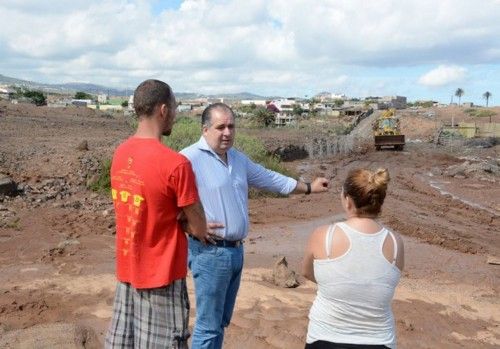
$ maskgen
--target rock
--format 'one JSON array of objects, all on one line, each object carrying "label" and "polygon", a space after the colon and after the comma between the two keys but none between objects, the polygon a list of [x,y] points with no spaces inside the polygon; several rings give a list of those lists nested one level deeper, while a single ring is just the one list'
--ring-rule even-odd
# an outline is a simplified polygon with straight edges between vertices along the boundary
[{"label": "rock", "polygon": [[275,264],[273,270],[273,280],[274,284],[280,287],[287,288],[295,288],[300,284],[297,279],[294,271],[288,268],[288,264],[285,257],[281,256]]},{"label": "rock", "polygon": [[77,147],[77,150],[83,151],[87,151],[89,150],[88,145],[88,141],[86,140],[84,140],[80,142]]},{"label": "rock", "polygon": [[36,325],[29,328],[4,332],[0,338],[0,348],[17,348],[21,349],[36,348],[63,348],[72,349],[95,348],[101,348],[102,344],[100,343],[96,334],[93,329],[79,325],[70,323],[51,323]]},{"label": "rock", "polygon": [[487,261],[488,264],[495,265],[500,265],[500,258],[498,257],[492,256],[488,256]]},{"label": "rock", "polygon": [[0,178],[0,195],[9,195],[7,196],[15,195],[17,191],[17,185],[13,179],[9,177],[5,176],[1,177]]},{"label": "rock", "polygon": [[290,144],[285,147],[279,147],[273,151],[272,152],[273,154],[278,156],[282,161],[291,161],[303,159],[307,158],[309,154],[308,153],[305,149],[304,146],[299,146],[292,144]]},{"label": "rock", "polygon": [[410,320],[406,319],[405,319],[401,322],[403,322],[404,327],[406,331],[413,331],[414,329],[414,327]]}]

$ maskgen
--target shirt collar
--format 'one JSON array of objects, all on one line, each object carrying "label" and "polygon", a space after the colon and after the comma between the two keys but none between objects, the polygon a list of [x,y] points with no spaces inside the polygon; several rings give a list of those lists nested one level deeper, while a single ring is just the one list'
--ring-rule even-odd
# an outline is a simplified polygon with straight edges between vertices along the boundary
[{"label": "shirt collar", "polygon": [[[198,149],[205,151],[207,151],[214,155],[216,158],[220,160],[220,156],[209,146],[204,136],[202,135],[199,140],[196,144],[197,144]],[[229,154],[232,150],[232,146],[227,152],[228,160],[229,158]]]}]

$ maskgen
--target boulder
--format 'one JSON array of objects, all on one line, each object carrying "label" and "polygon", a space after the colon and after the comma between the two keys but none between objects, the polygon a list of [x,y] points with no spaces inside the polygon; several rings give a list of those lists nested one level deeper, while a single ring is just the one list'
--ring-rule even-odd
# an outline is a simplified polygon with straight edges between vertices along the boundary
[{"label": "boulder", "polygon": [[287,261],[285,257],[281,256],[277,261],[274,266],[273,271],[273,280],[274,284],[280,287],[287,288],[295,288],[300,284],[297,279],[296,275],[294,271],[289,269]]},{"label": "boulder", "polygon": [[1,177],[0,178],[0,195],[6,195],[11,196],[16,194],[17,192],[17,185],[13,179],[9,177],[5,176]]}]

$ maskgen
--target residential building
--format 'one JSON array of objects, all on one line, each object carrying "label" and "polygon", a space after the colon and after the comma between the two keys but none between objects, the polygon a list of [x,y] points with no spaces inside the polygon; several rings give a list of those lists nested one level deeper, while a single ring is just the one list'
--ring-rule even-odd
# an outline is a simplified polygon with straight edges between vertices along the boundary
[{"label": "residential building", "polygon": [[104,104],[108,103],[109,99],[107,94],[99,94],[97,97],[97,99],[98,103],[103,104]]},{"label": "residential building", "polygon": [[265,107],[267,103],[266,104],[266,100],[241,100],[241,104],[244,105],[249,105],[253,104],[257,106],[263,106]]}]

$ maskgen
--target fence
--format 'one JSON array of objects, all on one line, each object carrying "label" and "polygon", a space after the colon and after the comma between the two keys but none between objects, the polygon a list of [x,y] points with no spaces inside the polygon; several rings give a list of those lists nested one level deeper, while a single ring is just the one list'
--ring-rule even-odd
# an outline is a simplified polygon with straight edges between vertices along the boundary
[{"label": "fence", "polygon": [[339,155],[346,155],[352,153],[354,149],[355,141],[355,137],[351,135],[340,135],[333,138],[316,138],[306,143],[304,147],[308,154],[309,158],[313,159],[329,157]]},{"label": "fence", "polygon": [[[342,155],[347,155],[353,152],[359,139],[351,132],[347,135],[338,135],[326,138],[315,138],[305,143],[304,147],[310,158],[314,159]],[[358,115],[356,117],[353,121],[352,128],[353,129],[363,120],[373,113],[373,109],[369,109],[369,110]]]}]

